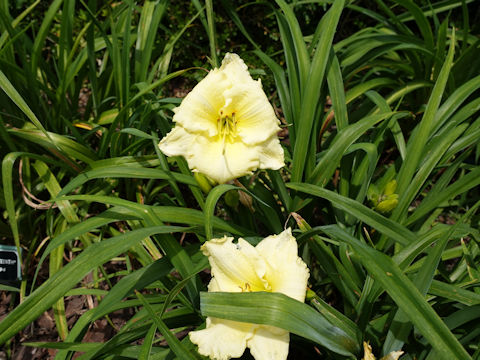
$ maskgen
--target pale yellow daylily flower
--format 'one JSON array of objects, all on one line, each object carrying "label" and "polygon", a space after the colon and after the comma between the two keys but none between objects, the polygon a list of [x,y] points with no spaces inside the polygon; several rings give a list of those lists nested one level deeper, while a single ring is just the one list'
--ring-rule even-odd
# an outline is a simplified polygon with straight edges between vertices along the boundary
[{"label": "pale yellow daylily flower", "polygon": [[203,173],[220,184],[250,173],[257,169],[278,169],[284,166],[284,154],[278,138],[279,122],[262,88],[260,79],[256,81],[252,79],[244,62],[237,54],[227,53],[219,69],[215,68],[185,97],[180,106],[174,109],[174,117],[175,127],[160,141],[159,146],[163,153],[169,156],[185,156],[191,171]]},{"label": "pale yellow daylily flower", "polygon": [[[229,237],[207,241],[201,248],[204,254],[208,256],[211,267],[212,278],[208,287],[208,291],[213,292],[221,291],[226,292],[245,292],[262,291],[282,293],[299,301],[304,301],[309,273],[307,266],[298,255],[296,239],[291,235],[291,229],[287,229],[278,235],[273,235],[264,239],[255,247],[246,241],[240,238],[237,244],[233,243],[233,238]],[[240,357],[248,346],[253,357],[257,360],[282,360],[287,358],[289,345],[289,332],[276,327],[246,323],[208,317],[206,321],[206,329],[188,333],[193,343],[197,344],[199,353],[217,360],[226,360]]]},{"label": "pale yellow daylily flower", "polygon": [[[366,342],[363,342],[364,352],[364,358],[361,360],[376,360],[375,356],[373,355],[371,346]],[[388,354],[380,359],[381,360],[398,360],[399,358],[403,353],[403,351],[393,351]]]}]

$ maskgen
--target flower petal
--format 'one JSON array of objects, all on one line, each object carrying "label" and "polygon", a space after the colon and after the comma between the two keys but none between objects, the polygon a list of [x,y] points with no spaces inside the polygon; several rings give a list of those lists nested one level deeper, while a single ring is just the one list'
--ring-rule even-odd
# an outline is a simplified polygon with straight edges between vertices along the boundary
[{"label": "flower petal", "polygon": [[376,360],[375,356],[373,355],[371,346],[366,342],[364,340],[363,344],[364,350],[364,358],[361,360]]},{"label": "flower petal", "polygon": [[400,357],[405,352],[401,351],[393,351],[388,354],[380,359],[381,360],[398,360]]},{"label": "flower petal", "polygon": [[[190,168],[194,171],[199,171],[219,183],[225,183],[230,180],[245,174],[233,174],[228,165],[228,161],[226,160],[224,148],[225,146],[221,139],[209,139],[199,135],[196,142],[190,143],[192,153],[197,155],[187,159]],[[255,165],[251,164],[246,171],[250,169],[254,169]]]},{"label": "flower petal", "polygon": [[160,150],[167,156],[183,156],[187,158],[190,151],[191,144],[195,142],[198,135],[193,135],[187,132],[180,126],[176,126],[160,141],[159,146]]},{"label": "flower petal", "polygon": [[222,92],[231,87],[230,82],[224,73],[217,69],[214,69],[203,79],[197,84],[194,88],[183,100],[179,107],[174,109],[175,114],[173,118],[173,121],[185,128],[188,131],[194,133],[200,133],[206,136],[215,136],[218,134],[217,125],[217,120],[219,117],[219,111],[225,104],[225,99]]},{"label": "flower petal", "polygon": [[249,146],[239,141],[231,143],[226,143],[225,150],[225,162],[228,167],[229,171],[237,177],[249,174],[254,170],[258,168],[260,164],[259,157],[259,153],[261,149],[257,146]]},{"label": "flower petal", "polygon": [[289,332],[282,329],[270,326],[261,326],[254,332],[254,336],[247,341],[247,345],[250,349],[250,351],[255,360],[280,360],[287,359],[289,347]]},{"label": "flower petal", "polygon": [[226,100],[226,105],[223,111],[227,113],[235,113],[235,117],[237,121],[237,133],[244,143],[251,145],[257,144],[275,135],[280,130],[279,123],[274,111],[263,90],[260,81],[252,81],[247,83],[235,84],[231,89],[224,91],[224,96]]},{"label": "flower petal", "polygon": [[220,137],[208,139],[202,136],[198,136],[195,142],[190,143],[190,149],[191,157],[187,158],[190,168],[205,174],[219,183],[223,183],[250,173],[259,167],[259,156],[257,147],[249,147],[240,142],[231,142],[218,138]]},{"label": "flower petal", "polygon": [[234,292],[247,291],[259,291],[266,290],[268,284],[263,278],[266,268],[265,262],[260,257],[257,253],[254,247],[244,240],[240,239],[238,244],[232,244],[233,238],[226,236],[220,239],[213,239],[206,242],[201,248],[203,252],[209,259],[213,278],[209,290]]},{"label": "flower petal", "polygon": [[252,172],[257,169],[278,169],[284,165],[283,151],[276,134],[279,129],[279,122],[259,82],[252,79],[244,62],[235,54],[226,54],[220,69],[214,69],[185,97],[180,106],[174,109],[175,114],[173,120],[177,125],[158,145],[167,156],[182,155],[186,158],[190,169],[204,174],[219,183],[224,183]]},{"label": "flower petal", "polygon": [[160,141],[159,146],[163,153],[168,156],[184,156],[188,163],[190,169],[203,173],[219,183],[224,183],[232,179],[248,174],[259,166],[258,154],[255,147],[247,147],[240,143],[231,144],[218,139],[209,139],[201,135],[191,133],[187,131],[181,126],[177,125]]},{"label": "flower petal", "polygon": [[190,341],[198,346],[198,352],[203,355],[218,360],[227,360],[233,357],[236,358],[241,356],[246,348],[247,340],[251,338],[255,325],[246,323],[237,322],[221,319],[208,317],[206,329],[189,332]]},{"label": "flower petal", "polygon": [[260,164],[259,169],[271,169],[275,170],[279,169],[285,165],[284,160],[284,152],[279,140],[277,136],[275,135],[258,146],[258,151]]},{"label": "flower petal", "polygon": [[[283,150],[277,138],[273,137],[266,142],[253,146],[249,146],[240,141],[231,142],[218,138],[209,138],[199,135],[193,135],[185,131],[178,129],[170,139],[164,139],[160,142],[170,143],[174,140],[180,143],[175,145],[176,152],[171,155],[183,155],[186,159],[191,169],[207,175],[218,183],[225,183],[231,180],[252,173],[256,168],[267,169],[278,169],[284,166],[284,161]],[[170,145],[166,150],[170,150],[173,145]],[[169,155],[165,152],[161,146],[163,152]]]},{"label": "flower petal", "polygon": [[301,258],[297,255],[298,249],[296,239],[292,236],[290,228],[277,235],[273,235],[266,238],[257,245],[256,249],[260,255],[264,258],[268,265],[266,274],[265,276],[272,288],[272,292],[280,292],[299,301],[304,302],[309,275],[309,271],[306,265]]},{"label": "flower petal", "polygon": [[248,67],[244,62],[237,54],[233,53],[226,53],[221,65],[220,70],[228,79],[231,84],[248,83],[254,81],[248,71]]}]

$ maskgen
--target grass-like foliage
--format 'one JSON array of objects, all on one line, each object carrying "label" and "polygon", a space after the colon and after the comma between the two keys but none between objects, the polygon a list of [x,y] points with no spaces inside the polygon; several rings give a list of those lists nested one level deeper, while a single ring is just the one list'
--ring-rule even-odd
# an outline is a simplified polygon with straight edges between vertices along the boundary
[{"label": "grass-like foliage", "polygon": [[[22,249],[22,281],[0,285],[0,290],[11,295],[8,313],[0,323],[0,342],[10,357],[20,344],[20,334],[44,312],[53,309],[58,342],[40,342],[35,338],[27,346],[57,349],[55,360],[66,360],[81,352],[79,359],[203,359],[186,333],[204,327],[206,316],[280,327],[291,332],[290,358],[362,359],[364,341],[369,342],[378,358],[398,349],[405,352],[401,359],[480,359],[480,216],[480,50],[478,0],[411,1],[407,0],[345,1],[183,1],[181,5],[167,0],[123,1],[90,0],[14,1],[0,0],[0,155],[2,159],[0,194],[0,240]],[[242,48],[254,78],[260,78],[282,124],[281,139],[286,166],[279,170],[259,170],[227,184],[213,186],[204,177],[194,176],[183,157],[166,158],[157,145],[173,126],[172,109],[180,104],[179,94],[191,90],[183,87],[218,65],[225,52],[234,52]],[[200,248],[205,241],[225,235],[243,238],[254,245],[268,235],[280,233],[290,226],[299,246],[299,255],[311,270],[305,304],[279,293],[207,293],[209,263]],[[69,325],[65,312],[67,296],[90,297],[92,307]],[[115,331],[107,342],[84,342],[85,335],[94,322],[104,317]],[[110,313],[134,308],[134,315],[119,327],[111,322]],[[268,40],[251,22],[264,22]],[[204,69],[193,66],[201,61]]]}]

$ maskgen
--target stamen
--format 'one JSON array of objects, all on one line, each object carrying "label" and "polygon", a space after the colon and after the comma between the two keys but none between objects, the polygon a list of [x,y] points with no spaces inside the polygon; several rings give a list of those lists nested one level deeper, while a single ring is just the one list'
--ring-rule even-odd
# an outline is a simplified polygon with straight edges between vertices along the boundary
[{"label": "stamen", "polygon": [[233,142],[237,134],[237,121],[236,117],[235,112],[232,112],[231,115],[223,115],[222,109],[220,112],[220,116],[217,120],[217,129],[218,133],[223,139],[223,141],[228,140],[229,142]]},{"label": "stamen", "polygon": [[241,292],[252,292],[251,285],[247,282],[243,285],[245,286],[240,286],[239,284],[239,288],[241,289]]}]

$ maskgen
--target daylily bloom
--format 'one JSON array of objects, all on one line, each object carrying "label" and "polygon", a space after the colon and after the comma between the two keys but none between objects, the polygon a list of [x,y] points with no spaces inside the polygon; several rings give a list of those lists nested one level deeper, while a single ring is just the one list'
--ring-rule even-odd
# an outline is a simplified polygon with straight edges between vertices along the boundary
[{"label": "daylily bloom", "polygon": [[[282,293],[299,301],[304,301],[309,273],[307,266],[297,254],[298,250],[296,240],[291,233],[291,229],[287,229],[278,235],[273,235],[264,239],[255,247],[246,241],[240,238],[237,244],[233,243],[233,238],[225,237],[208,241],[201,248],[204,254],[208,257],[211,267],[212,278],[208,287],[208,292],[246,292],[261,291]],[[207,317],[205,329],[188,333],[193,343],[197,344],[199,353],[217,360],[224,360],[241,357],[247,346],[255,360],[281,360],[287,358],[289,343],[289,332],[283,329],[271,326],[245,323],[215,318]]]},{"label": "daylily bloom", "polygon": [[191,171],[203,173],[220,184],[241,176],[248,174],[257,169],[278,169],[284,166],[284,154],[278,138],[279,122],[262,88],[261,82],[252,79],[244,62],[237,54],[227,53],[219,69],[215,68],[185,97],[180,106],[174,109],[173,121],[177,124],[159,143],[160,149],[168,156],[185,156]]},{"label": "daylily bloom", "polygon": [[[364,350],[364,358],[361,360],[376,360],[375,356],[373,355],[371,346],[366,342],[363,342]],[[403,353],[403,351],[393,351],[388,354],[380,359],[381,360],[398,360],[399,358]]]}]

